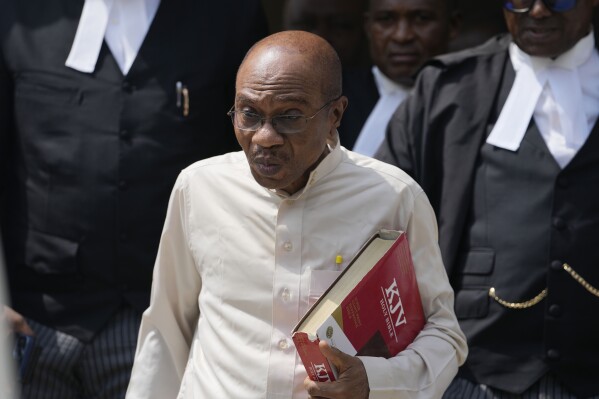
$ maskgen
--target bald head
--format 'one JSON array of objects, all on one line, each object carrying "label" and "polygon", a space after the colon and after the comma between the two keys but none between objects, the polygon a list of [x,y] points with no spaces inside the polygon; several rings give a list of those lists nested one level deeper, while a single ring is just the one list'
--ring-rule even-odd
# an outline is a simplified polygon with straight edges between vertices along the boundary
[{"label": "bald head", "polygon": [[282,190],[292,195],[306,185],[311,172],[329,152],[328,143],[336,142],[338,127],[347,104],[347,98],[341,95],[341,63],[331,45],[317,35],[302,31],[284,31],[267,37],[253,46],[242,63],[237,74],[235,102],[233,114],[236,137],[247,157],[253,176],[258,183],[267,188]]},{"label": "bald head", "polygon": [[283,31],[269,36],[256,43],[247,53],[238,71],[237,80],[238,86],[240,76],[247,74],[249,69],[253,68],[262,69],[272,69],[273,73],[283,67],[289,67],[293,69],[291,73],[297,74],[297,78],[303,80],[306,85],[311,85],[321,91],[323,99],[330,100],[339,97],[342,93],[342,72],[341,65],[338,55],[329,43],[319,36],[305,31]]}]

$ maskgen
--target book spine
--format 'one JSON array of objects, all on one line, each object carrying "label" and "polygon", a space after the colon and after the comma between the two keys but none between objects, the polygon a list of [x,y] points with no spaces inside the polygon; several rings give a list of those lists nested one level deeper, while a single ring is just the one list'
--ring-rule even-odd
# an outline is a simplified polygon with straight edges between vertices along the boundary
[{"label": "book spine", "polygon": [[301,332],[296,332],[292,335],[292,339],[296,347],[298,353],[304,365],[310,379],[314,381],[323,382],[335,381],[337,377],[335,369],[330,364],[328,360],[321,352],[319,348],[319,344],[320,340],[317,338],[311,340],[307,333]]}]

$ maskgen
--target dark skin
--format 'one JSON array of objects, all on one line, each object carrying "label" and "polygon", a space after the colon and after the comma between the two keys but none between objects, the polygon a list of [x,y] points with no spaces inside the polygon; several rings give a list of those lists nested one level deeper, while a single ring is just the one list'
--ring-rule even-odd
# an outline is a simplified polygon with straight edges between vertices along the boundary
[{"label": "dark skin", "polygon": [[364,62],[366,39],[363,29],[363,14],[366,7],[366,0],[287,0],[284,15],[284,27],[288,30],[304,30],[318,35],[326,39],[336,50],[344,66],[357,66]]},{"label": "dark skin", "polygon": [[333,382],[316,382],[306,378],[303,385],[309,394],[311,399],[328,398],[367,399],[369,395],[369,389],[368,380],[364,366],[361,360],[357,357],[348,355],[330,346],[324,341],[320,341],[319,346],[322,353],[336,366],[339,373],[339,379]]},{"label": "dark skin", "polygon": [[560,13],[549,10],[542,1],[536,0],[529,12],[519,14],[504,10],[504,15],[507,27],[518,47],[528,54],[534,56],[555,58],[572,48],[578,41],[589,33],[592,21],[593,8],[599,5],[599,0],[579,0],[572,10]]},{"label": "dark skin", "polygon": [[0,321],[8,326],[10,331],[17,333],[21,333],[27,335],[33,336],[34,333],[28,324],[23,316],[15,311],[11,307],[4,306],[4,314],[0,314]]},{"label": "dark skin", "polygon": [[[311,33],[300,31],[284,31],[267,38],[253,48],[240,67],[236,83],[235,110],[246,110],[270,118],[277,115],[293,114],[312,115],[327,102],[331,103],[306,124],[306,129],[299,133],[285,135],[277,132],[268,119],[257,131],[245,131],[235,128],[236,136],[247,157],[253,177],[261,185],[270,189],[281,190],[291,194],[298,192],[307,184],[310,173],[329,152],[327,143],[336,140],[336,131],[347,104],[347,98],[342,96],[335,100],[342,87],[330,89],[327,82],[340,81],[341,70],[328,67],[329,63],[321,59],[337,58],[333,49],[325,40]],[[311,398],[366,399],[369,392],[366,370],[359,358],[345,354],[321,342],[321,352],[339,368],[339,380],[331,383],[317,383],[306,378],[304,385]]]},{"label": "dark skin", "polygon": [[375,65],[388,77],[398,83],[408,86],[412,86],[414,76],[421,66],[429,59],[437,55],[447,52],[450,40],[457,36],[460,23],[460,15],[450,10],[446,0],[371,0],[369,9],[366,15],[365,29],[369,40],[371,57]]},{"label": "dark skin", "polygon": [[[299,31],[286,31],[255,47],[239,69],[236,85],[235,109],[239,111],[248,111],[268,117],[279,115],[298,115],[311,116],[321,107],[332,99],[332,94],[323,93],[323,79],[327,78],[328,72],[316,69],[311,59],[323,48],[332,50],[326,41],[315,35]],[[347,102],[346,97],[340,97],[307,122],[305,130],[299,133],[286,135],[278,133],[268,120],[261,128],[254,132],[235,129],[237,140],[246,154],[253,176],[259,184],[270,189],[282,190],[290,194],[297,192],[305,186],[311,172],[328,153],[327,141],[333,141]],[[287,47],[272,43],[275,38],[287,37],[304,37],[307,54],[291,51]],[[316,47],[310,48],[310,43]]]}]

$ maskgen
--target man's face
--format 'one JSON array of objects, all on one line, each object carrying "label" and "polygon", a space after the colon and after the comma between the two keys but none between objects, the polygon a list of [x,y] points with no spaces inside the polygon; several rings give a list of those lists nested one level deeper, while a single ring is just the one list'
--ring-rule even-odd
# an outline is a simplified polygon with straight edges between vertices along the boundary
[{"label": "man's face", "polygon": [[[325,107],[313,118],[308,120],[303,131],[292,134],[281,134],[274,129],[270,120],[255,131],[242,130],[235,126],[235,134],[247,157],[253,176],[260,185],[270,189],[279,189],[292,194],[304,187],[308,180],[310,173],[328,153],[327,140],[336,138],[336,128],[339,124],[346,100],[342,98]],[[323,98],[320,76],[304,62],[300,55],[286,53],[269,49],[247,59],[238,74],[236,88],[235,110],[251,112],[268,118],[281,115],[298,115],[311,116],[333,98]]]},{"label": "man's face", "polygon": [[580,39],[588,34],[592,18],[593,7],[599,4],[599,0],[579,0],[574,9],[566,12],[552,12],[540,0],[536,0],[531,9],[525,13],[513,13],[504,9],[504,15],[507,27],[518,47],[531,56],[550,57],[556,57],[572,48]]},{"label": "man's face", "polygon": [[363,22],[364,0],[289,0],[285,11],[284,20],[285,29],[302,30],[310,32],[322,37],[330,43],[337,52],[344,65],[356,65],[362,62],[362,50],[365,46],[365,37],[363,29]]},{"label": "man's face", "polygon": [[429,58],[447,51],[449,42],[457,33],[457,19],[450,15],[446,0],[371,0],[365,27],[370,43],[370,53],[375,65],[388,77],[399,83],[410,85],[413,83],[413,76],[417,71]]}]

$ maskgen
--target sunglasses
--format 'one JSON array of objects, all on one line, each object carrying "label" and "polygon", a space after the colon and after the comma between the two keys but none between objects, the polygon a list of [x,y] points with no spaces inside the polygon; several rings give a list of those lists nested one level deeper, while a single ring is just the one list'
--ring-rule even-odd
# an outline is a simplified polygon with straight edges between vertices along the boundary
[{"label": "sunglasses", "polygon": [[[511,12],[518,13],[526,13],[530,11],[534,4],[535,4],[536,0],[503,0],[503,5],[505,9]],[[546,8],[547,8],[553,12],[565,12],[571,10],[576,6],[578,0],[542,0],[542,1]]]}]

